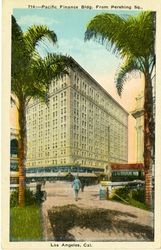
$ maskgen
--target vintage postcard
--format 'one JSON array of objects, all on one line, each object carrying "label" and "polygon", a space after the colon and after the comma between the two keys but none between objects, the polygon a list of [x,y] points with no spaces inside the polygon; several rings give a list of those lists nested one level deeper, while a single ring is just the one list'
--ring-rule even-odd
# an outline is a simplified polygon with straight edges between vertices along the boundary
[{"label": "vintage postcard", "polygon": [[38,1],[10,1],[4,0],[2,10],[3,15],[2,42],[3,47],[2,84],[2,165],[2,249],[157,249],[161,248],[161,175],[160,104],[161,83],[160,76],[161,57],[160,44],[161,30],[160,26],[161,16],[159,1],[111,1],[72,0]]}]

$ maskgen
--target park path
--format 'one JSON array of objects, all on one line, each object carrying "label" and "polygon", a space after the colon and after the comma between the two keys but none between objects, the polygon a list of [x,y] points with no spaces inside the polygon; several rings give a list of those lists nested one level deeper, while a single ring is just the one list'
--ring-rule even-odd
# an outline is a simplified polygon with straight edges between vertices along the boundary
[{"label": "park path", "polygon": [[[51,183],[47,182],[43,188],[47,193],[47,197],[46,201],[42,205],[42,210],[44,230],[44,240],[47,241],[54,240],[52,229],[48,217],[48,210],[54,206],[62,206],[72,204],[76,205],[81,208],[92,208],[90,209],[98,208],[109,209],[115,211],[122,212],[119,216],[118,220],[129,223],[132,223],[128,225],[140,225],[140,230],[144,227],[153,228],[153,214],[152,212],[141,209],[128,205],[122,204],[118,202],[107,200],[99,200],[99,185],[86,186],[84,192],[79,191],[79,200],[77,201],[74,200],[74,195],[70,182],[64,182],[58,181]],[[128,241],[149,240],[146,235],[144,238],[144,234],[140,235],[140,233],[135,231],[135,234],[129,227],[129,230],[120,230],[116,227],[112,228],[112,230],[107,230],[103,231],[95,230],[93,231],[87,228],[81,228],[77,227],[70,230],[70,234],[74,235],[76,240],[95,240],[95,239],[103,241]]]}]

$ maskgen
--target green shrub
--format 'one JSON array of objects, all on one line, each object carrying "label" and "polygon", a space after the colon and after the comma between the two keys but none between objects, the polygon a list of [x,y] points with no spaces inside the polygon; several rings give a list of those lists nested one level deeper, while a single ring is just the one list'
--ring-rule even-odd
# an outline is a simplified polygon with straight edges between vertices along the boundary
[{"label": "green shrub", "polygon": [[140,189],[138,190],[133,190],[132,193],[132,198],[137,201],[142,202],[144,202],[145,193],[144,189]]},{"label": "green shrub", "polygon": [[147,205],[143,202],[138,201],[132,198],[129,199],[129,204],[136,207],[147,210],[151,210],[151,206],[149,205]]},{"label": "green shrub", "polygon": [[113,199],[116,200],[120,201],[120,198],[118,197],[120,197],[125,200],[128,200],[130,192],[131,191],[127,188],[118,188],[120,189],[116,189],[115,194],[117,194],[113,196]]},{"label": "green shrub", "polygon": [[35,203],[35,196],[33,192],[34,191],[32,191],[29,189],[25,189],[25,205],[31,205]]},{"label": "green shrub", "polygon": [[144,189],[133,190],[128,188],[129,187],[124,187],[126,188],[120,188],[115,190],[115,193],[111,199],[114,200],[121,202],[125,202],[127,201],[129,205],[131,205],[140,208],[148,210],[152,209],[151,208],[145,204],[145,193]]},{"label": "green shrub", "polygon": [[[26,206],[34,204],[36,202],[34,192],[27,188],[25,190],[25,204]],[[17,189],[11,193],[10,198],[10,205],[11,207],[15,207],[18,206],[18,189]]]},{"label": "green shrub", "polygon": [[12,207],[16,207],[18,204],[18,189],[17,189],[13,191],[10,196],[10,206]]}]

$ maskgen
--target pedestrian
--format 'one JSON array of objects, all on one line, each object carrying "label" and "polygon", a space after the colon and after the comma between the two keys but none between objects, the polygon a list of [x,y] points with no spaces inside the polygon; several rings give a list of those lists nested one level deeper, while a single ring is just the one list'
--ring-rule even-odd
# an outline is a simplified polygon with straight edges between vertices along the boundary
[{"label": "pedestrian", "polygon": [[77,202],[78,198],[78,194],[81,187],[81,183],[78,177],[79,176],[76,176],[72,184],[72,186],[74,190],[75,195],[75,199]]},{"label": "pedestrian", "polygon": [[85,185],[85,180],[83,178],[81,181],[81,190],[83,193]]}]

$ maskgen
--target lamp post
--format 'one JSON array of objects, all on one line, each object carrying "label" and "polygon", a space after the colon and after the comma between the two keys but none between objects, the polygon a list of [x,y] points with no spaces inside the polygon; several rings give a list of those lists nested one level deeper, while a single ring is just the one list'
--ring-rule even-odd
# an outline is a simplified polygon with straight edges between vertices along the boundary
[{"label": "lamp post", "polygon": [[106,172],[108,177],[108,181],[112,180],[111,179],[111,165],[110,160],[111,162],[110,155],[110,126],[108,126],[108,168],[106,168]]}]

